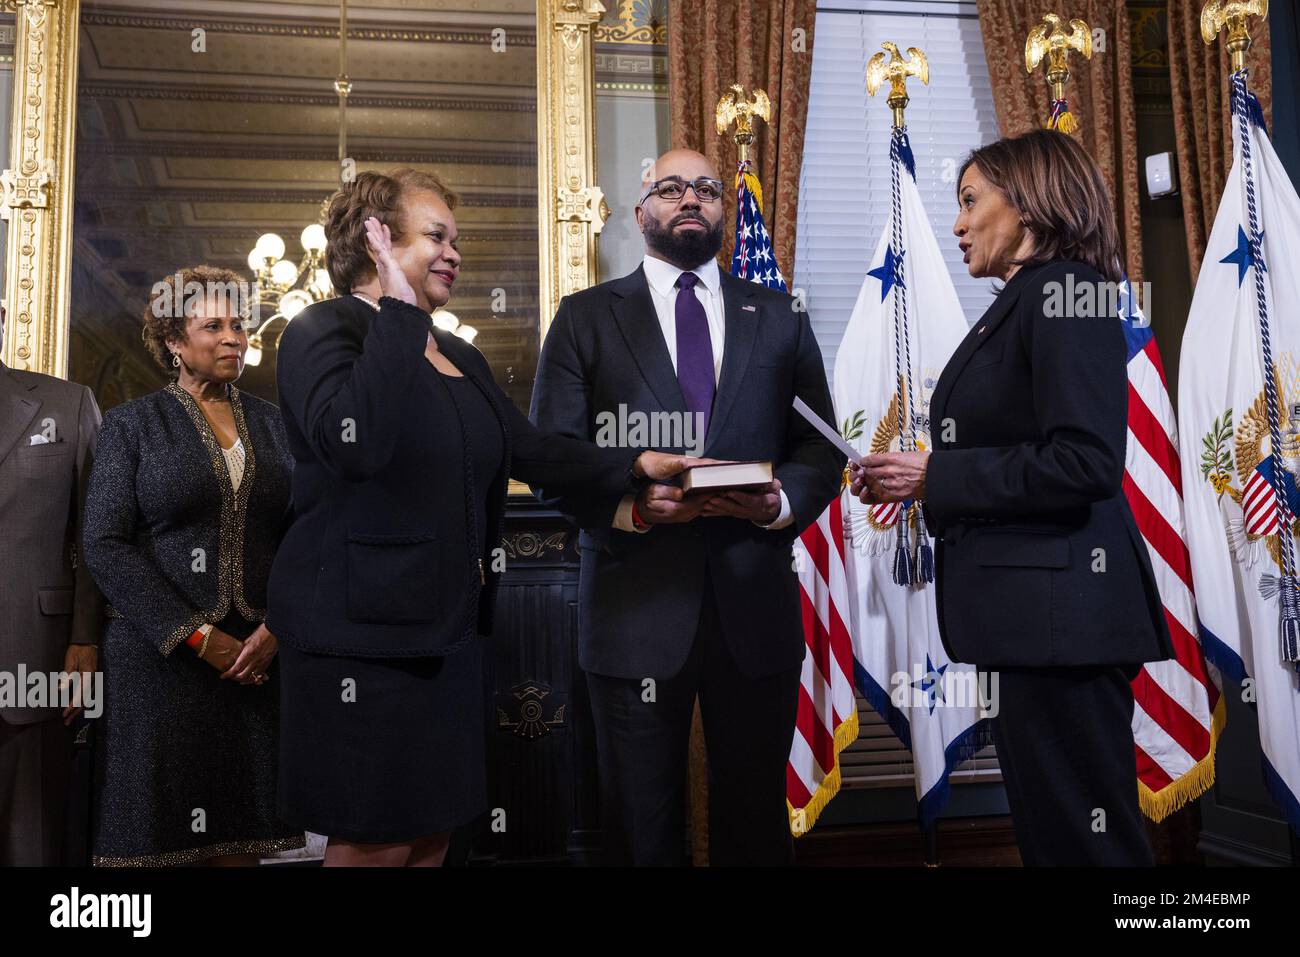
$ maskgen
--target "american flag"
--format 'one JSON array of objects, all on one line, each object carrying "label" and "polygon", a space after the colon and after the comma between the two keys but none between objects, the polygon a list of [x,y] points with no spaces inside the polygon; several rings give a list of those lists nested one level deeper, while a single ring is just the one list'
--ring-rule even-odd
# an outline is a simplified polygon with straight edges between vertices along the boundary
[{"label": "american flag", "polygon": [[[1245,531],[1252,535],[1263,536],[1278,534],[1279,525],[1272,479],[1276,456],[1270,455],[1262,460],[1250,474],[1242,493],[1242,503]],[[1288,522],[1294,522],[1294,513],[1296,506],[1296,487],[1288,472],[1283,469],[1283,486],[1287,494],[1285,503],[1288,515]]]},{"label": "american flag", "polygon": [[762,215],[762,190],[757,177],[751,170],[749,161],[745,160],[738,165],[736,182],[737,194],[737,209],[736,230],[731,272],[733,276],[750,280],[771,288],[788,291],[787,285],[779,270],[770,237]]},{"label": "american flag", "polygon": [[[1186,536],[1177,431],[1162,364],[1154,336],[1133,295],[1131,285],[1125,279],[1119,309],[1128,345],[1129,404],[1124,491],[1148,550],[1175,651],[1174,659],[1146,664],[1132,684],[1135,706],[1132,724],[1136,750],[1140,804],[1146,816],[1158,822],[1203,793],[1214,781],[1214,749],[1226,719],[1219,674],[1206,665],[1200,643],[1191,565]],[[1048,127],[1069,133],[1073,130],[1061,118],[1070,115],[1064,101],[1054,101]]]},{"label": "american flag", "polygon": [[1177,429],[1159,352],[1153,335],[1125,282],[1120,307],[1128,348],[1128,427],[1124,491],[1148,550],[1175,650],[1174,659],[1146,664],[1132,684],[1135,702],[1133,721],[1140,801],[1144,814],[1157,822],[1204,792],[1214,781],[1214,749],[1226,718],[1219,674],[1207,666],[1197,637],[1198,625],[1190,560],[1186,540]]},{"label": "american flag", "polygon": [[[807,832],[840,786],[839,753],[859,735],[853,680],[852,646],[845,620],[848,616],[849,597],[844,558],[843,521],[839,497],[795,540],[794,566],[800,580],[802,617],[807,650],[803,665],[795,730],[787,770],[787,797],[791,831],[797,836]],[[732,275],[787,292],[763,218],[761,185],[746,160],[736,169],[737,215]]]}]

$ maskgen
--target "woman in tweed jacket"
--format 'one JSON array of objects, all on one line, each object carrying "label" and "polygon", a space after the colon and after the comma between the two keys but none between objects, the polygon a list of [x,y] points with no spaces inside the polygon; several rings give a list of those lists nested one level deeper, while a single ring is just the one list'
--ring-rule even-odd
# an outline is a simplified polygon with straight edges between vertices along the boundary
[{"label": "woman in tweed jacket", "polygon": [[84,547],[86,563],[110,603],[110,623],[102,646],[106,701],[100,736],[95,864],[99,865],[158,865],[188,863],[254,863],[258,855],[303,845],[303,835],[284,826],[275,812],[278,718],[275,639],[264,626],[266,585],[288,507],[291,467],[280,414],[272,404],[236,390],[248,337],[228,294],[238,289],[238,276],[226,270],[197,267],[182,271],[180,284],[159,283],[145,313],[145,342],[176,380],[157,392],[113,408],[106,414],[86,504]]}]

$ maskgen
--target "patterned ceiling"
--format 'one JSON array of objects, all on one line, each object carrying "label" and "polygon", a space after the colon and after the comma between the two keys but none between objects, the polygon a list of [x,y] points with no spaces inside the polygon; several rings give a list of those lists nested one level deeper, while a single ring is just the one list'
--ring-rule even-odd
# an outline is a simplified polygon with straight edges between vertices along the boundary
[{"label": "patterned ceiling", "polygon": [[[89,339],[90,348],[74,350],[74,363],[100,361],[113,347],[138,352],[138,315],[153,283],[181,266],[204,262],[247,272],[246,255],[259,234],[274,230],[286,240],[288,259],[301,257],[298,235],[337,183],[338,108],[332,82],[338,70],[338,8],[299,0],[274,3],[155,0],[110,3],[83,0],[77,128],[74,331]],[[349,2],[349,71],[354,85],[348,108],[348,153],[361,169],[409,165],[437,170],[462,197],[456,213],[466,260],[449,309],[479,329],[479,344],[502,382],[526,408],[536,351],[536,130],[534,3],[530,0],[364,0]],[[273,395],[274,356],[270,353],[260,368],[249,368],[242,385],[259,394]],[[491,313],[492,291],[505,289],[505,312]],[[504,30],[504,51],[492,50],[492,30]],[[194,51],[194,30],[202,30],[203,52]]]}]

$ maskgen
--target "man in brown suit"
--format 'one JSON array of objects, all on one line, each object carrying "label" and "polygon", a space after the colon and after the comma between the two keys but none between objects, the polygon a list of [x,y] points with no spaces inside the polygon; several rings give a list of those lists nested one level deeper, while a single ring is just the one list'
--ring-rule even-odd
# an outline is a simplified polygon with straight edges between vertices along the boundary
[{"label": "man in brown suit", "polygon": [[[19,675],[94,672],[103,620],[103,600],[80,557],[82,510],[101,414],[89,388],[44,374],[13,370],[0,362],[0,627],[0,682],[9,683],[8,694],[0,695],[0,865],[58,865],[70,859],[64,846],[65,811],[72,754],[71,724],[79,709],[73,706],[29,707],[28,682],[19,683]],[[0,338],[3,342],[4,318],[0,309]]]}]

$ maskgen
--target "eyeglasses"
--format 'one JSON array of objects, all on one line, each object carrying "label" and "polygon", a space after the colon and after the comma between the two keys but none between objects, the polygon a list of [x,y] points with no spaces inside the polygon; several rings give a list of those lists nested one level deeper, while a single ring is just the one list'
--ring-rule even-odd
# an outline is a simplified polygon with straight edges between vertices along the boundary
[{"label": "eyeglasses", "polygon": [[668,202],[677,203],[684,197],[687,188],[693,189],[698,200],[702,203],[711,203],[716,201],[722,196],[723,184],[720,180],[705,177],[701,177],[691,181],[683,181],[678,178],[670,178],[651,182],[639,202],[644,202],[649,195],[653,194]]}]

